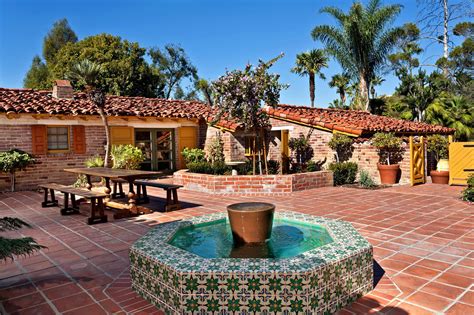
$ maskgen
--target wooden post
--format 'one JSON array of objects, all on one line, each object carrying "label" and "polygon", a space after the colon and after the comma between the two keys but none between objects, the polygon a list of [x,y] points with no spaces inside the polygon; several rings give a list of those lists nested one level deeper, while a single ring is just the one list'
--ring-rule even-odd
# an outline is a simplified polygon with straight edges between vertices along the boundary
[{"label": "wooden post", "polygon": [[266,134],[265,130],[262,131],[263,135],[262,137],[263,145],[263,156],[265,168],[265,174],[268,175],[268,166],[267,159],[266,142]]},{"label": "wooden post", "polygon": [[413,150],[414,152],[413,143],[413,136],[410,136],[409,139],[409,143],[410,155],[409,153],[410,159],[410,164],[409,162],[410,168],[410,185],[413,186],[414,186],[414,161]]},{"label": "wooden post", "polygon": [[256,137],[254,134],[253,143],[252,153],[253,159],[253,175],[256,175],[256,157],[255,153],[256,149]]}]

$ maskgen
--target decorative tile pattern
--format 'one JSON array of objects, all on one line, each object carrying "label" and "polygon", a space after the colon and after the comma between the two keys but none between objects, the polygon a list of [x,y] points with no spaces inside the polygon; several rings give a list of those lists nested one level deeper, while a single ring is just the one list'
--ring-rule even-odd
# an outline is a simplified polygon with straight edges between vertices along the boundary
[{"label": "decorative tile pattern", "polygon": [[225,212],[196,217],[187,220],[163,224],[150,231],[133,245],[130,252],[132,285],[135,291],[155,305],[169,313],[188,314],[205,314],[217,311],[221,314],[293,314],[298,312],[303,314],[332,313],[372,290],[373,276],[373,257],[372,246],[347,222],[293,212],[276,212],[275,217],[305,222],[324,226],[329,231],[334,242],[286,259],[255,259],[224,258],[206,259],[170,245],[167,243],[178,229],[185,226],[222,219],[226,217]]}]

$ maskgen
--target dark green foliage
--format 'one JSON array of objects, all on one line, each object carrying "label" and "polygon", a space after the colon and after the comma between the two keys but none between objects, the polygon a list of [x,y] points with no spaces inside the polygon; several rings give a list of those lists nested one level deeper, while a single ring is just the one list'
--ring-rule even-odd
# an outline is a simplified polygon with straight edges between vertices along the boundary
[{"label": "dark green foliage", "polygon": [[[101,69],[100,74],[96,79],[94,86],[100,88],[107,94],[131,96],[155,96],[155,88],[160,78],[157,74],[153,73],[151,68],[145,60],[146,49],[141,47],[135,42],[130,42],[119,37],[108,34],[100,34],[93,36],[87,37],[82,40],[75,43],[68,43],[60,50],[56,56],[56,61],[54,67],[49,70],[53,72],[54,77],[58,79],[63,79],[69,76],[72,72],[74,66],[84,60],[88,60],[93,63],[99,65]],[[86,83],[81,80],[73,80],[74,87],[78,89],[82,89]]]},{"label": "dark green foliage", "polygon": [[328,145],[335,153],[337,163],[338,162],[343,162],[349,159],[352,153],[352,140],[349,136],[342,134],[338,133],[334,133],[330,141],[329,140]]},{"label": "dark green foliage", "polygon": [[54,65],[56,62],[56,57],[58,53],[62,47],[69,43],[75,43],[78,39],[75,33],[69,25],[67,19],[62,19],[54,23],[53,27],[44,38],[43,47],[43,56],[46,61],[48,65]]},{"label": "dark green foliage", "polygon": [[47,65],[43,62],[39,56],[35,56],[33,59],[32,64],[24,79],[23,84],[24,87],[34,89],[43,90],[52,89],[52,82],[49,78],[49,71]]},{"label": "dark green foliage", "polygon": [[427,150],[432,153],[434,154],[437,163],[441,159],[447,159],[448,157],[448,153],[449,143],[447,137],[440,135],[430,135],[427,139]]},{"label": "dark green foliage", "polygon": [[[31,237],[26,237],[22,238],[14,239],[5,238],[0,236],[0,260],[5,260],[5,261],[9,258],[13,260],[14,255],[29,255],[36,251],[46,247],[39,244]],[[30,225],[20,219],[8,217],[0,218],[0,232],[10,231],[17,230],[24,226],[26,227],[30,227]]]},{"label": "dark green foliage", "polygon": [[403,149],[402,148],[402,141],[400,138],[396,137],[394,133],[379,132],[375,134],[372,138],[372,144],[377,148],[379,156],[379,163],[388,165],[398,163],[402,158]]},{"label": "dark green foliage", "polygon": [[304,172],[306,170],[307,164],[314,156],[314,152],[309,141],[309,135],[305,136],[301,133],[298,138],[290,138],[288,145],[291,150],[294,157],[291,162],[291,171],[294,173]]},{"label": "dark green foliage", "polygon": [[11,191],[14,191],[15,187],[15,173],[24,169],[35,162],[33,156],[26,152],[18,149],[12,149],[5,152],[0,152],[0,172],[4,172],[10,174],[11,186]]},{"label": "dark green foliage", "polygon": [[467,182],[468,186],[468,187],[463,190],[462,193],[462,200],[472,202],[474,202],[474,174],[471,174],[468,178]]},{"label": "dark green foliage", "polygon": [[376,187],[376,183],[375,182],[368,172],[365,170],[360,170],[359,175],[359,182],[360,186],[361,186],[368,189],[375,187]]},{"label": "dark green foliage", "polygon": [[204,150],[203,149],[195,148],[184,148],[182,152],[182,154],[184,158],[186,164],[196,162],[201,162],[206,160],[206,155]]},{"label": "dark green foliage", "polygon": [[187,56],[183,48],[172,44],[166,44],[164,49],[156,48],[149,49],[149,54],[152,60],[152,64],[159,74],[162,82],[160,88],[155,92],[158,97],[170,98],[175,90],[178,94],[179,98],[184,98],[185,94],[181,87],[179,86],[182,80],[187,78],[193,81],[198,80],[197,71],[196,67],[191,62]]},{"label": "dark green foliage", "polygon": [[333,171],[334,181],[335,186],[354,183],[357,173],[358,167],[357,163],[351,162],[338,162],[329,164],[329,170]]},{"label": "dark green foliage", "polygon": [[223,162],[218,162],[212,163],[205,161],[201,161],[199,162],[192,162],[187,164],[187,169],[188,167],[189,172],[205,174],[220,175],[230,174],[232,169],[231,168],[231,167],[227,165]]},{"label": "dark green foliage", "polygon": [[279,174],[280,164],[278,161],[274,160],[269,160],[267,161],[268,169],[268,174],[272,175]]},{"label": "dark green foliage", "polygon": [[325,163],[325,159],[324,161],[319,161],[317,162],[312,160],[307,163],[306,171],[308,172],[312,172],[319,171],[322,169],[322,165]]}]

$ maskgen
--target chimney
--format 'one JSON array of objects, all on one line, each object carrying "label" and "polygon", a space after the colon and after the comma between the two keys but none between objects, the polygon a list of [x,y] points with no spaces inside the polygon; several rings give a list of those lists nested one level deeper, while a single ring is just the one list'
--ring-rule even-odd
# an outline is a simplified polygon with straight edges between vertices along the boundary
[{"label": "chimney", "polygon": [[52,95],[54,98],[63,99],[73,99],[73,89],[69,80],[56,80],[54,84],[53,89]]}]

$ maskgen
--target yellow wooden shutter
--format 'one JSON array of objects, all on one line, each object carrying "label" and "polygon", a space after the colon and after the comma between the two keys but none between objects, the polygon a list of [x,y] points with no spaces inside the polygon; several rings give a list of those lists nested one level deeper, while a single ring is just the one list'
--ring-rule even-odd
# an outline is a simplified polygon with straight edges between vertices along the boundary
[{"label": "yellow wooden shutter", "polygon": [[111,143],[113,145],[131,144],[134,145],[134,129],[133,127],[121,126],[112,126],[114,127],[110,127]]},{"label": "yellow wooden shutter", "polygon": [[178,129],[179,138],[178,141],[178,160],[177,164],[179,169],[185,168],[185,162],[183,157],[181,153],[184,148],[196,148],[198,144],[197,143],[197,127],[182,127]]}]

